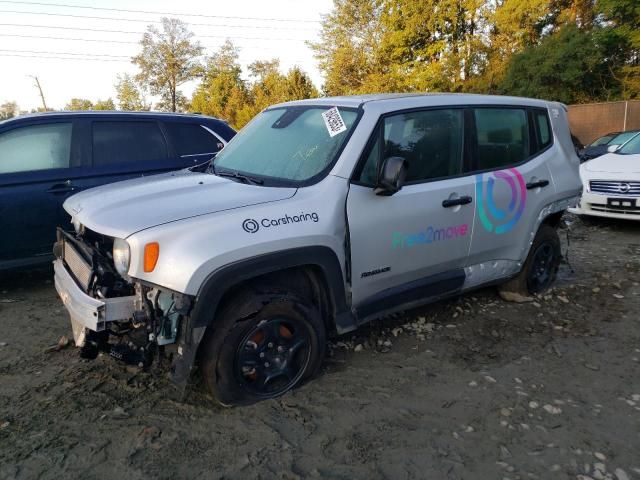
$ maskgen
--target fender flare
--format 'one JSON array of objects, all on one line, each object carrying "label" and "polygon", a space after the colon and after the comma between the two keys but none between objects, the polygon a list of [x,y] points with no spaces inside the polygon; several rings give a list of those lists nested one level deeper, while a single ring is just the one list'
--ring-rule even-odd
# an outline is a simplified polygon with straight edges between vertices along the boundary
[{"label": "fender flare", "polygon": [[194,309],[191,316],[193,328],[208,326],[213,320],[213,314],[216,310],[221,300],[231,287],[243,282],[262,275],[290,268],[306,266],[312,266],[320,268],[327,283],[329,297],[334,315],[338,315],[349,310],[346,299],[344,276],[337,255],[328,247],[314,246],[290,249],[262,255],[243,260],[226,266],[210,274],[205,281],[197,294]]},{"label": "fender flare", "polygon": [[188,317],[182,322],[178,353],[172,365],[172,380],[183,389],[188,379],[201,341],[208,327],[214,323],[214,316],[224,295],[233,287],[243,282],[262,275],[294,267],[312,266],[320,268],[326,282],[330,304],[338,333],[342,333],[355,329],[357,324],[347,302],[345,277],[336,253],[328,247],[320,246],[312,246],[289,249],[257,256],[227,265],[211,273],[206,279],[195,298],[194,306]]}]

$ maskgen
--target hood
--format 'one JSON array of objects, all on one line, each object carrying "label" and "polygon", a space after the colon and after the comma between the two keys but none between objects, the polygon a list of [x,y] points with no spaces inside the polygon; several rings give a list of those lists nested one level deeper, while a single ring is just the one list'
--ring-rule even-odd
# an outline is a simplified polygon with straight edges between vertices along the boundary
[{"label": "hood", "polygon": [[586,162],[583,164],[583,168],[589,172],[620,173],[626,174],[631,173],[640,173],[640,154],[630,155],[626,155],[611,153],[607,154]]},{"label": "hood", "polygon": [[88,228],[102,234],[123,239],[139,231],[169,222],[212,213],[290,198],[296,193],[296,188],[280,188],[249,185],[213,175],[182,170],[181,171],[141,178],[105,185],[78,193],[65,201],[64,209]]}]

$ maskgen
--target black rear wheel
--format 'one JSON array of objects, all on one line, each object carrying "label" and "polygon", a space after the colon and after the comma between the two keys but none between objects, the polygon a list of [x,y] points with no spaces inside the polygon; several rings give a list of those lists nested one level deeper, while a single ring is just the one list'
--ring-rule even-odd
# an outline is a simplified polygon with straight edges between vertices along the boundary
[{"label": "black rear wheel", "polygon": [[260,400],[275,398],[300,385],[317,371],[323,359],[326,339],[325,329],[317,307],[292,293],[266,294],[251,290],[229,300],[216,317],[212,331],[202,343],[202,368],[205,384],[216,399],[225,406],[250,404]]},{"label": "black rear wheel", "polygon": [[529,254],[519,274],[509,281],[499,286],[499,289],[503,292],[511,292],[526,296],[539,293],[549,288],[556,278],[562,256],[559,238],[556,229],[547,224],[542,224],[539,229],[530,248]]}]

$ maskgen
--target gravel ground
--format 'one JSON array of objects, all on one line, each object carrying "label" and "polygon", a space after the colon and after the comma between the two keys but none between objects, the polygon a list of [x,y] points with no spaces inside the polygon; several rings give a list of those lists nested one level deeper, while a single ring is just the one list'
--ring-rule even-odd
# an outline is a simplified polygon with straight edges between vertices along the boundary
[{"label": "gravel ground", "polygon": [[564,265],[555,289],[529,303],[505,303],[492,288],[376,322],[352,335],[332,340],[323,372],[313,381],[279,399],[244,408],[224,409],[215,406],[196,384],[183,403],[175,400],[163,375],[142,372],[102,356],[93,362],[79,359],[73,347],[46,352],[63,335],[71,335],[67,316],[54,290],[49,269],[0,276],[0,478],[203,478],[468,479],[640,479],[640,224],[603,221],[584,222],[570,218],[570,266]]}]

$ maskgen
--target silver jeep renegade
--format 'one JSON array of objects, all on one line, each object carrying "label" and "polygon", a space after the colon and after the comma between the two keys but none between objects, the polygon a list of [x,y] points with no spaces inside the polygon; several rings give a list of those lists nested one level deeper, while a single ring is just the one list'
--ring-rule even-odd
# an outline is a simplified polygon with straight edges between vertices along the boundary
[{"label": "silver jeep renegade", "polygon": [[579,162],[572,144],[564,105],[540,100],[472,95],[407,95],[402,94],[315,99],[277,105],[264,110],[211,161],[188,170],[108,185],[79,193],[65,202],[75,231],[59,230],[55,251],[55,285],[70,314],[76,344],[85,357],[95,357],[100,350],[134,364],[168,363],[174,382],[183,387],[196,364],[215,399],[224,405],[245,404],[281,395],[315,374],[322,363],[328,333],[343,334],[374,318],[491,284],[525,295],[542,291],[555,279],[561,255],[556,227],[565,209],[576,204],[581,188]]}]

